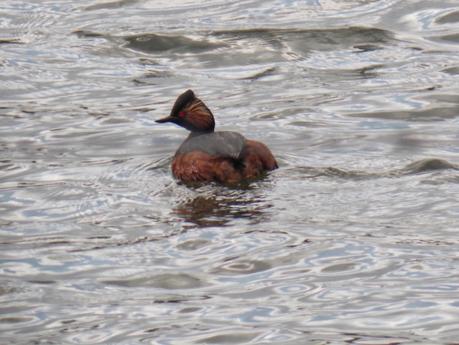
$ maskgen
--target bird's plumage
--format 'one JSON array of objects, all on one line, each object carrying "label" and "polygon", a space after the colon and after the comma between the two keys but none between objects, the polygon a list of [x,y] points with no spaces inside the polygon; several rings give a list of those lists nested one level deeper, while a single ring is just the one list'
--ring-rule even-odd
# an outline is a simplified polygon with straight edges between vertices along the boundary
[{"label": "bird's plumage", "polygon": [[278,166],[276,160],[266,145],[260,142],[247,139],[237,132],[225,131],[214,131],[215,121],[212,113],[208,107],[196,96],[192,90],[188,90],[177,98],[172,108],[170,115],[156,121],[160,123],[172,122],[191,131],[190,135],[185,140],[176,152],[172,164],[173,175],[178,179],[184,182],[207,182],[236,183],[246,179],[251,179],[259,177],[266,171],[275,170]]}]

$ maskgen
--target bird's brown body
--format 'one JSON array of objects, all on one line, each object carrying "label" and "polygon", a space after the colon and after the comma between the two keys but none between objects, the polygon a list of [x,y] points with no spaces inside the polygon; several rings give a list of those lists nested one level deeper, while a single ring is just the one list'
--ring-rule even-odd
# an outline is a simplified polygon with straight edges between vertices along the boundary
[{"label": "bird's brown body", "polygon": [[251,140],[247,140],[240,158],[240,162],[228,157],[214,156],[208,154],[202,151],[195,151],[183,154],[176,154],[172,163],[172,170],[173,174],[176,178],[185,182],[205,182],[214,181],[224,183],[236,183],[242,180],[258,178],[266,171],[277,169],[277,164],[269,149],[263,143]]},{"label": "bird's brown body", "polygon": [[177,98],[170,116],[156,122],[172,122],[190,130],[191,134],[182,144],[175,154],[172,164],[172,170],[174,177],[186,183],[203,182],[237,183],[242,181],[256,178],[262,176],[266,171],[275,170],[278,166],[276,160],[266,145],[258,141],[250,140],[235,132],[214,132],[215,121],[212,114],[205,104],[195,96],[192,91],[188,90]]}]

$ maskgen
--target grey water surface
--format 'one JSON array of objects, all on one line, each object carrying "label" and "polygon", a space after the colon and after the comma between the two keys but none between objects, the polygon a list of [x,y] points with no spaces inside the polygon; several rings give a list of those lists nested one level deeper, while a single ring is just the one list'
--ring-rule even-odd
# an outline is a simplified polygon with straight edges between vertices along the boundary
[{"label": "grey water surface", "polygon": [[[244,1],[138,0],[1,0],[0,5],[0,344],[415,344],[458,344],[459,338],[459,4],[458,0],[248,0]],[[236,187],[211,185],[188,187],[174,181],[169,170],[172,155],[187,134],[184,129],[153,121],[168,114],[176,96],[191,87],[215,114],[219,130],[234,130],[270,146],[281,167],[258,181]]]}]

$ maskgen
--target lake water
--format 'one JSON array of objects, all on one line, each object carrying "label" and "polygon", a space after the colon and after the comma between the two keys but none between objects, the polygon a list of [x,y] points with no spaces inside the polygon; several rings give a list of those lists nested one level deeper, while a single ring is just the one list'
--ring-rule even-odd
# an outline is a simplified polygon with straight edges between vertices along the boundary
[{"label": "lake water", "polygon": [[[0,8],[0,344],[374,344],[458,344],[459,333],[459,1],[351,0],[250,0],[246,1],[82,0],[2,0]],[[280,168],[261,180],[236,188],[213,185],[188,187],[175,182],[170,173],[171,157],[187,134],[182,128],[156,124],[153,120],[168,114],[176,96],[191,87],[215,114],[218,129],[239,131],[249,138],[265,141],[279,160]]]}]

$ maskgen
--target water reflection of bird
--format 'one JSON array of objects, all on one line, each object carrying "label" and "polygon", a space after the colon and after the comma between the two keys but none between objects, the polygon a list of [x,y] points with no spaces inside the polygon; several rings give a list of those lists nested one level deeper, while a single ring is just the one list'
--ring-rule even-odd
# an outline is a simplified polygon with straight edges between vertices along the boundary
[{"label": "water reflection of bird", "polygon": [[176,152],[172,164],[173,175],[178,179],[184,182],[204,182],[237,183],[241,181],[256,178],[262,176],[264,172],[276,169],[278,165],[271,152],[266,145],[260,142],[247,139],[237,132],[225,131],[214,132],[215,124],[213,114],[205,104],[195,96],[192,90],[188,90],[178,97],[169,116],[155,121],[159,123],[171,122],[188,129],[191,133]]},{"label": "water reflection of bird", "polygon": [[245,191],[242,190],[234,195],[199,195],[180,203],[174,208],[173,213],[193,227],[224,226],[237,219],[248,219],[252,225],[260,222],[266,217],[266,213],[270,206],[265,204],[262,199],[257,198],[252,195],[249,196],[245,195]]}]

